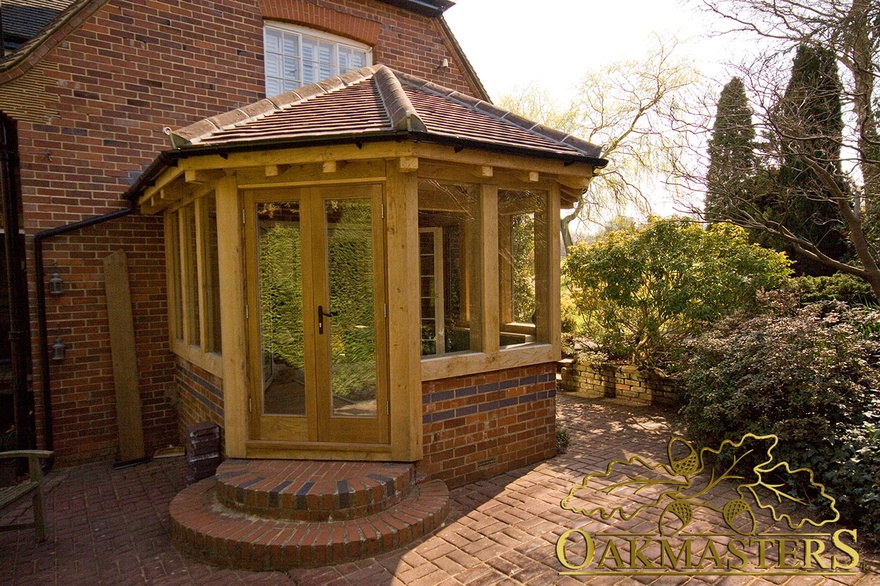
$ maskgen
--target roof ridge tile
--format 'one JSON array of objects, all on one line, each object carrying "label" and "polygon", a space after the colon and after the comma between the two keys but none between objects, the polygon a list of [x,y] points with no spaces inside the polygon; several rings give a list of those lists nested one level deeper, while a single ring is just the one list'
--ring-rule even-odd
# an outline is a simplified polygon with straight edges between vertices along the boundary
[{"label": "roof ridge tile", "polygon": [[535,122],[515,113],[500,107],[490,102],[449,89],[429,81],[423,80],[407,74],[395,71],[396,76],[411,85],[458,102],[462,105],[513,124],[519,128],[537,135],[569,145],[594,157],[601,157],[601,147],[582,139]]},{"label": "roof ridge tile", "polygon": [[374,75],[374,80],[384,107],[394,129],[416,132],[427,132],[426,127],[402,86],[394,71],[381,65]]}]

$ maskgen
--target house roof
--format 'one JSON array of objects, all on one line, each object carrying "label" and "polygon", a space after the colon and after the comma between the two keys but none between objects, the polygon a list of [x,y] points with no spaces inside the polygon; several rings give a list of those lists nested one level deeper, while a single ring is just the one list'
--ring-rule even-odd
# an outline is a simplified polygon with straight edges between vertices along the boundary
[{"label": "house roof", "polygon": [[59,18],[61,14],[78,0],[13,0],[2,3],[2,21],[3,45],[8,49],[16,49],[23,44],[38,36]]},{"label": "house roof", "polygon": [[3,3],[3,25],[6,38],[5,47],[12,50],[7,54],[0,53],[0,85],[7,83],[26,73],[69,34],[110,0],[14,0],[13,3]]},{"label": "house roof", "polygon": [[436,16],[442,14],[445,10],[454,5],[453,0],[378,0],[384,3],[389,4],[415,12],[431,16]]},{"label": "house roof", "polygon": [[2,4],[2,25],[5,44],[19,45],[35,37],[76,0],[12,0]]},{"label": "house roof", "polygon": [[254,148],[378,140],[408,136],[415,140],[508,153],[604,166],[608,162],[600,158],[601,150],[597,145],[538,124],[479,99],[391,69],[383,65],[375,65],[282,94],[221,115],[209,118],[170,133],[172,144],[181,152],[196,150],[247,150]]}]

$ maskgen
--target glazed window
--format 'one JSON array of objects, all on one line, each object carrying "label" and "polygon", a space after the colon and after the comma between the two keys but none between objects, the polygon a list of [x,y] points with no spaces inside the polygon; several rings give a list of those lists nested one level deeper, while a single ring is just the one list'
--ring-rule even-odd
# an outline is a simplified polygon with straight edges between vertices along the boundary
[{"label": "glazed window", "polygon": [[272,96],[370,65],[371,61],[371,51],[369,47],[351,40],[321,32],[280,23],[273,23],[264,25],[264,55],[266,86],[266,96]]},{"label": "glazed window", "polygon": [[169,257],[169,309],[172,314],[173,335],[177,347],[197,347],[202,352],[219,354],[221,350],[220,333],[219,269],[217,241],[216,203],[214,194],[210,193],[178,209],[167,216],[168,226],[167,250]]},{"label": "glazed window", "polygon": [[499,190],[498,199],[499,278],[500,348],[527,344],[549,342],[549,324],[547,312],[549,293],[549,259],[548,198],[545,192]]},{"label": "glazed window", "polygon": [[420,262],[421,340],[422,356],[436,356],[455,353],[482,351],[481,278],[481,225],[479,189],[476,185],[446,183],[427,179],[420,179],[418,203]]}]

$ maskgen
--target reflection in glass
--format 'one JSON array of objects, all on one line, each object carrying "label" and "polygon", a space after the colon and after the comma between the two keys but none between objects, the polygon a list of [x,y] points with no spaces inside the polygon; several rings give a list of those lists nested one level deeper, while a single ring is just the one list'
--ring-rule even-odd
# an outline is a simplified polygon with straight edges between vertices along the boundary
[{"label": "reflection in glass", "polygon": [[547,201],[547,193],[526,191],[499,190],[499,217],[498,232],[499,248],[500,346],[505,347],[549,341],[547,302],[549,294],[548,284],[549,274],[547,269],[549,256]]},{"label": "reflection in glass", "polygon": [[421,352],[424,357],[482,350],[481,269],[481,233],[479,188],[475,185],[447,183],[429,179],[419,179],[418,216],[420,239],[421,323]]},{"label": "reflection in glass", "polygon": [[205,349],[209,352],[222,353],[221,329],[219,268],[218,233],[217,223],[216,200],[215,194],[212,193],[204,198],[206,231],[205,238],[206,276],[205,280],[207,313],[206,317],[208,338],[205,342]]},{"label": "reflection in glass", "polygon": [[182,265],[184,269],[185,280],[184,293],[184,302],[187,307],[184,339],[189,344],[198,346],[201,342],[200,337],[200,320],[198,295],[199,289],[197,254],[197,240],[198,236],[195,213],[195,204],[191,203],[181,209],[183,225],[183,254]]},{"label": "reflection in glass", "polygon": [[330,337],[321,343],[330,343],[330,378],[334,416],[350,416],[375,417],[377,412],[376,401],[377,376],[376,347],[376,335],[374,319],[374,287],[371,201],[367,199],[326,200],[324,209],[327,235],[327,271],[329,282],[329,308],[325,308],[331,315],[326,317],[324,333]]},{"label": "reflection in glass", "polygon": [[264,414],[305,415],[305,389],[303,335],[302,276],[299,202],[257,203],[259,288],[261,349],[263,361],[262,372],[264,396],[263,408]]}]

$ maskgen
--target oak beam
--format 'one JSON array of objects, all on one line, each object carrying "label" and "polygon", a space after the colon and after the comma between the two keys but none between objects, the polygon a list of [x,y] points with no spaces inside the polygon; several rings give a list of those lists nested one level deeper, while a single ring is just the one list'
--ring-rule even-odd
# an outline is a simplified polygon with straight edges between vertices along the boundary
[{"label": "oak beam", "polygon": [[399,159],[398,168],[402,173],[413,173],[419,170],[419,159],[416,157],[412,157],[406,156]]}]

